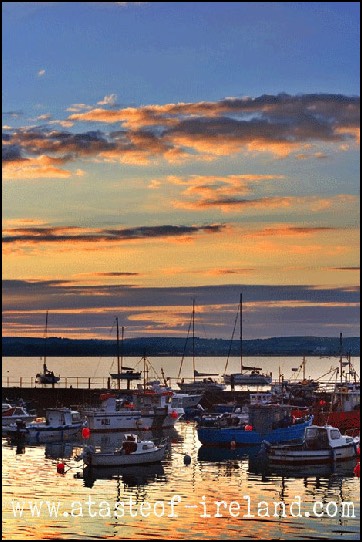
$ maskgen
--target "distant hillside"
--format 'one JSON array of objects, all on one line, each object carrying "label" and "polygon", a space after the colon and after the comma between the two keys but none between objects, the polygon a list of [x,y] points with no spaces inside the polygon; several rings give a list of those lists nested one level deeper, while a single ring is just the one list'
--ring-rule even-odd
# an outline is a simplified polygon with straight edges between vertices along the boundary
[{"label": "distant hillside", "polygon": [[[247,340],[243,340],[243,355],[248,356],[337,356],[340,352],[339,338],[321,337],[274,337],[276,338]],[[125,339],[123,345],[123,356],[173,356],[192,355],[192,341],[190,340],[186,343],[184,338],[151,337],[145,338]],[[79,356],[114,356],[116,352],[116,345],[114,340],[77,340],[53,337],[49,337],[46,344],[47,356],[62,356],[66,357]],[[8,337],[2,338],[3,356],[40,357],[44,356],[44,339],[36,338]],[[195,356],[217,356],[226,357],[230,351],[230,356],[240,356],[240,341],[234,340],[231,345],[230,340],[195,338]],[[360,337],[345,337],[343,341],[343,354],[349,353],[353,356],[360,356]]]}]

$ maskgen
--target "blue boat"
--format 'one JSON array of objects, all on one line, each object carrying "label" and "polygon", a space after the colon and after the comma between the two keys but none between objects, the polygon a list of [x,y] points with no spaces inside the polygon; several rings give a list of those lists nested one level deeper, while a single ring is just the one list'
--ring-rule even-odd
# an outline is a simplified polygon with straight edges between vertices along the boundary
[{"label": "blue boat", "polygon": [[198,427],[198,437],[200,442],[205,446],[224,446],[228,447],[243,446],[256,446],[261,445],[264,440],[273,443],[301,442],[304,436],[304,432],[305,428],[311,425],[313,420],[313,416],[308,416],[297,419],[291,415],[295,407],[289,405],[262,404],[258,405],[249,405],[249,416],[247,424],[240,415],[239,423],[237,418],[225,415],[221,416],[216,416],[213,421],[208,417],[205,423],[201,420]]}]

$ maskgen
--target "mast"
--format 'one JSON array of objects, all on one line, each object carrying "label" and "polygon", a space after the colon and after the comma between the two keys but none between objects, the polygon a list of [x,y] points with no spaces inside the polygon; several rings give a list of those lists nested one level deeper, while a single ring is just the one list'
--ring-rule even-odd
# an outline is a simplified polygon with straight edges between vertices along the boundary
[{"label": "mast", "polygon": [[240,372],[242,375],[243,371],[243,354],[242,347],[243,337],[242,318],[242,292],[240,295],[240,303],[239,307],[240,313]]},{"label": "mast", "polygon": [[192,341],[193,359],[193,378],[195,383],[195,300],[193,297],[193,301],[192,320]]},{"label": "mast", "polygon": [[302,376],[304,381],[305,380],[305,376],[306,374],[305,370],[306,366],[306,360],[305,356],[303,356],[302,367],[303,371]]},{"label": "mast", "polygon": [[[120,364],[119,345],[119,324],[118,317],[116,317],[116,321],[117,337],[117,369],[118,377],[120,374]],[[118,378],[117,386],[119,390],[120,388],[120,379]]]},{"label": "mast", "polygon": [[44,352],[43,367],[43,371],[44,375],[46,374],[47,370],[46,364],[47,348],[47,336],[48,318],[48,311],[46,311],[46,322],[45,326],[44,345]]},{"label": "mast", "polygon": [[340,381],[342,384],[343,380],[343,367],[342,356],[343,338],[342,333],[340,333],[340,361],[339,359],[340,367]]}]

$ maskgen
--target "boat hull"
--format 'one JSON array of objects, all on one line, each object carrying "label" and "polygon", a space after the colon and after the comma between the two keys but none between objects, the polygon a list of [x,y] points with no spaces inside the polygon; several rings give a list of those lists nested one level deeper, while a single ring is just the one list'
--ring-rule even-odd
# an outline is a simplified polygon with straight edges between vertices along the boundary
[{"label": "boat hull", "polygon": [[60,442],[65,440],[69,440],[77,436],[80,432],[84,424],[81,423],[70,426],[65,425],[53,428],[45,425],[40,425],[32,427],[28,427],[20,430],[16,427],[11,427],[3,428],[3,435],[15,440],[21,440],[27,443],[32,444],[56,442]]},{"label": "boat hull", "polygon": [[111,453],[93,453],[86,455],[85,462],[88,466],[97,467],[125,467],[135,465],[143,465],[161,462],[164,457],[166,448],[165,446],[161,446],[155,450],[147,451],[143,453],[133,453],[127,455],[115,452]]},{"label": "boat hull", "polygon": [[204,428],[202,427],[198,428],[198,437],[200,442],[206,446],[226,446],[230,447],[232,442],[237,446],[254,446],[261,445],[264,439],[271,443],[279,443],[295,441],[301,441],[304,436],[304,429],[312,424],[312,418],[304,423],[292,425],[288,427],[275,429],[263,434],[255,430],[249,431],[237,428]]},{"label": "boat hull", "polygon": [[154,414],[135,416],[129,415],[127,416],[116,413],[108,413],[104,413],[90,414],[86,414],[87,425],[92,433],[99,433],[122,432],[147,430],[168,429],[173,428],[179,417],[171,414],[153,415]]},{"label": "boat hull", "polygon": [[253,386],[266,385],[270,385],[272,382],[272,377],[268,376],[260,375],[236,374],[234,375],[224,375],[224,380],[225,384],[230,385],[232,382],[232,376],[233,378],[233,383],[236,385],[249,385]]},{"label": "boat hull", "polygon": [[298,465],[310,465],[323,464],[338,461],[347,461],[356,457],[356,452],[354,444],[349,446],[337,447],[332,449],[322,450],[297,450],[289,449],[271,450],[270,454],[268,454],[268,458],[271,464]]}]

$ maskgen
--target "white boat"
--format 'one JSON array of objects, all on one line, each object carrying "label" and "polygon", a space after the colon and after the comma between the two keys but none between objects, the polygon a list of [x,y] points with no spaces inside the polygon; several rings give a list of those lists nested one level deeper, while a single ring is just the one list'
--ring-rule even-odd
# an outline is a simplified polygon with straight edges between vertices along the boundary
[{"label": "white boat", "polygon": [[59,442],[64,440],[68,440],[76,436],[84,425],[81,419],[79,412],[66,408],[54,408],[46,410],[45,420],[40,422],[34,422],[27,424],[20,422],[4,427],[3,425],[3,435],[13,439],[29,443],[38,443]]},{"label": "white boat", "polygon": [[[251,386],[268,385],[272,384],[272,374],[267,374],[261,373],[259,368],[247,368],[243,365],[243,372],[241,373],[229,374],[231,375],[225,374],[224,379],[225,384],[232,385],[230,384],[239,385],[247,385]],[[244,372],[249,371],[251,372]]]},{"label": "white boat", "polygon": [[[168,386],[166,380],[164,385],[161,384],[160,380],[156,380],[152,381],[148,381],[148,385],[156,391],[172,391],[173,393],[171,400],[171,408],[178,409],[185,409],[183,410],[194,408],[198,405],[201,400],[203,396],[203,393],[195,394],[181,393],[172,390],[172,388]],[[162,375],[164,371],[161,369]]]},{"label": "white boat", "polygon": [[338,428],[330,426],[321,426],[313,425],[305,429],[303,444],[293,445],[273,445],[271,446],[264,442],[268,458],[271,464],[296,465],[308,465],[323,464],[332,462],[349,460],[357,456],[357,450],[358,440],[348,436],[342,436]]},{"label": "white boat", "polygon": [[[28,413],[25,407],[19,406],[12,406],[9,404],[3,404],[2,419],[2,426],[9,426],[16,423],[19,420],[26,423],[32,422],[36,419],[36,415]],[[4,406],[8,407],[5,410]]]},{"label": "white boat", "polygon": [[114,467],[136,465],[141,465],[160,462],[164,458],[166,450],[166,444],[162,444],[158,446],[152,441],[141,440],[136,434],[127,434],[122,442],[121,446],[112,452],[97,452],[95,448],[91,446],[85,447],[82,457],[85,464],[94,467]]},{"label": "white boat", "polygon": [[184,414],[184,408],[172,407],[171,400],[174,392],[167,390],[144,389],[141,384],[138,389],[127,392],[129,399],[123,398],[117,398],[115,394],[110,393],[102,394],[100,407],[82,409],[82,413],[85,417],[87,421],[87,425],[91,432],[108,432],[115,431],[119,432],[173,428],[175,424]]}]

